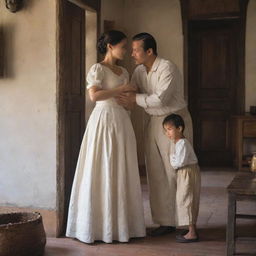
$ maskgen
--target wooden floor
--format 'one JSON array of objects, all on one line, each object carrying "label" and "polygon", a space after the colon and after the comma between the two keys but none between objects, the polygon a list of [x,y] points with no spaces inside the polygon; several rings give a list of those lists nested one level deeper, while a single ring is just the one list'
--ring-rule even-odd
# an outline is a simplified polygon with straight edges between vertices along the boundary
[{"label": "wooden floor", "polygon": [[[47,241],[45,256],[95,256],[185,256],[222,256],[226,255],[226,250],[225,237],[227,217],[227,200],[226,187],[231,181],[235,174],[234,170],[224,169],[210,169],[202,171],[202,184],[200,208],[198,223],[200,242],[191,244],[180,244],[175,242],[175,234],[172,234],[156,238],[148,237],[141,239],[134,239],[127,243],[120,243],[110,244],[98,243],[94,245],[86,245],[76,240],[65,238],[48,238]],[[256,236],[256,224],[255,220],[244,220],[238,223],[238,232],[246,236],[251,235]],[[143,179],[143,193],[145,214],[147,227],[151,228],[154,227],[151,217],[149,205],[147,187]],[[245,252],[250,252],[250,255],[256,255],[256,243],[252,242],[239,242],[237,247],[238,255],[249,255]],[[256,204],[251,202],[239,202],[238,207],[240,213],[256,213]]]}]

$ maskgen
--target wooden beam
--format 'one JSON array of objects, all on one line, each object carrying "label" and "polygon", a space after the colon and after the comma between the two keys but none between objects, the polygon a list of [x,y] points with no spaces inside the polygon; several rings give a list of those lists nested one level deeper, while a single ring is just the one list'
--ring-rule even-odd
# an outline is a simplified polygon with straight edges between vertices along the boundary
[{"label": "wooden beam", "polygon": [[70,2],[85,10],[90,10],[88,11],[96,12],[95,8],[94,8],[91,6],[87,4],[86,3],[85,1],[81,0],[67,0]]},{"label": "wooden beam", "polygon": [[100,9],[100,1],[98,0],[97,1],[93,0],[68,0],[68,1],[73,3],[83,9],[89,10],[92,11],[99,11]]}]

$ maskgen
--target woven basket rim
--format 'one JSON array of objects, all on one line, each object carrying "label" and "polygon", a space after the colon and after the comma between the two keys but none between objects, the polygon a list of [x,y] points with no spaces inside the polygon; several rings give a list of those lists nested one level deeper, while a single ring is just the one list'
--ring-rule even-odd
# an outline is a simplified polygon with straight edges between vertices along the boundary
[{"label": "woven basket rim", "polygon": [[30,214],[34,216],[35,216],[35,218],[26,220],[24,221],[17,222],[11,223],[12,222],[5,224],[0,224],[0,229],[7,229],[20,226],[20,225],[29,224],[40,221],[42,218],[41,214],[40,213],[35,211],[36,212],[14,212],[0,213],[0,219],[1,217],[1,216],[16,215],[22,215],[22,214],[26,215]]}]

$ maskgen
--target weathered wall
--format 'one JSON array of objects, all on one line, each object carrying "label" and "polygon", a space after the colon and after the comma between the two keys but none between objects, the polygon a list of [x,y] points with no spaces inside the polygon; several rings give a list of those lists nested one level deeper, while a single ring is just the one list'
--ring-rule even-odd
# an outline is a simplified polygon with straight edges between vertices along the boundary
[{"label": "weathered wall", "polygon": [[0,196],[0,205],[10,206],[55,209],[56,205],[56,65],[55,61],[56,57],[56,3],[52,0],[37,1],[39,0],[25,1],[24,9],[14,14],[9,12],[5,7],[4,1],[0,1],[0,23],[3,28],[5,43],[5,77],[0,79]]}]

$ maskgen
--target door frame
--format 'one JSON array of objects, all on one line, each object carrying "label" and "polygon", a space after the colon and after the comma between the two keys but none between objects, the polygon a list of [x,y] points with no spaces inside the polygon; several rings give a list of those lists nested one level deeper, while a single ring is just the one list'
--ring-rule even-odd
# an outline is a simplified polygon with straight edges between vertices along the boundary
[{"label": "door frame", "polygon": [[192,2],[191,0],[180,0],[181,11],[182,21],[182,29],[184,38],[183,45],[183,59],[184,81],[184,93],[187,97],[189,107],[189,99],[190,97],[188,88],[189,86],[188,82],[189,68],[189,57],[188,53],[189,47],[188,40],[189,42],[189,22],[195,20],[205,21],[214,20],[225,20],[234,18],[238,18],[240,21],[240,36],[239,41],[240,41],[238,49],[239,53],[239,64],[240,68],[239,79],[237,91],[237,102],[239,103],[236,110],[237,114],[243,114],[245,110],[245,43],[246,25],[246,21],[247,7],[250,0],[236,0],[239,7],[239,12],[230,12],[227,6],[225,12],[216,13],[212,13],[209,7],[209,14],[199,15],[195,15],[191,10],[191,6],[198,5],[201,1],[196,1]]},{"label": "door frame", "polygon": [[65,48],[64,44],[65,40],[65,20],[64,7],[65,1],[68,1],[76,5],[81,9],[96,12],[97,16],[97,35],[99,34],[100,28],[100,0],[62,0],[58,0],[56,4],[57,14],[56,48],[56,70],[57,74],[56,89],[57,122],[56,131],[57,136],[56,167],[56,184],[57,188],[56,209],[56,236],[58,237],[64,234],[65,226],[64,216],[65,206],[65,140],[65,111],[66,107],[64,97],[64,87],[65,83],[64,78],[65,66],[64,62],[65,58]]}]

